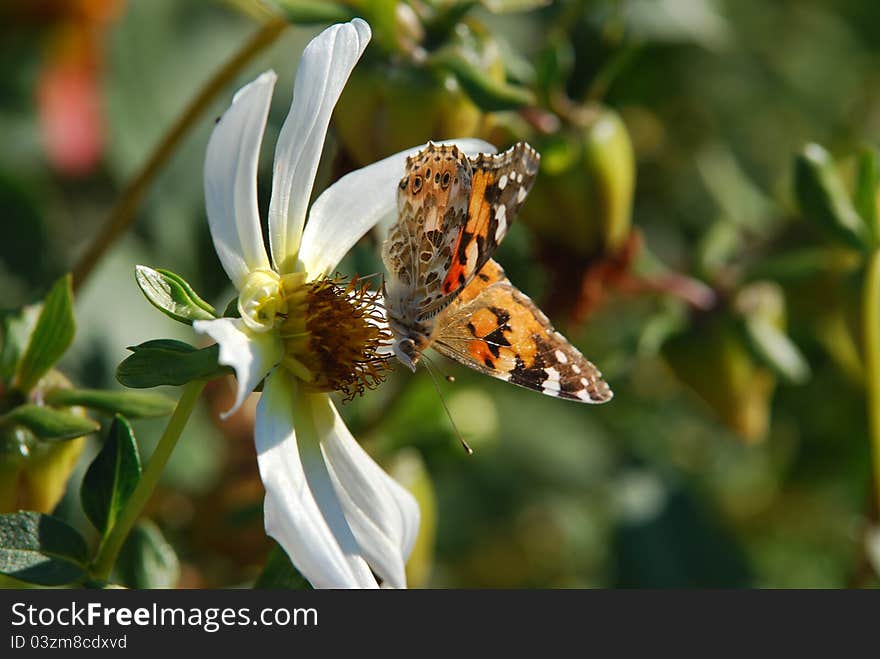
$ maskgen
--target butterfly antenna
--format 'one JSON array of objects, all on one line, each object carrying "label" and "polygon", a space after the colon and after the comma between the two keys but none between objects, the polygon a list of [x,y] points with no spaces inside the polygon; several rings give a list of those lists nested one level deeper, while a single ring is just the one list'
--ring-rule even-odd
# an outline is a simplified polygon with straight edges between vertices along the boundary
[{"label": "butterfly antenna", "polygon": [[[461,444],[468,455],[473,455],[473,449],[468,445],[456,424],[446,402],[434,373],[432,367],[436,368],[433,363],[427,355],[423,354],[424,362],[426,369],[437,392],[442,405]],[[446,376],[447,381],[455,381],[451,376]]]}]

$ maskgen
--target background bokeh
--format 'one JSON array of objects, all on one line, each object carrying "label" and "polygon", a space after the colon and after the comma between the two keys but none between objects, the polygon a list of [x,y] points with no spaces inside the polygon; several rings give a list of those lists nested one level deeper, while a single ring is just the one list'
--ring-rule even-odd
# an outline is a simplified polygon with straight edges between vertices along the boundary
[{"label": "background bokeh", "polygon": [[[857,148],[880,140],[880,5],[872,0],[571,0],[505,13],[474,6],[451,31],[416,29],[421,12],[453,2],[408,2],[388,32],[377,35],[337,111],[321,173],[325,184],[354,167],[428,139],[474,134],[504,145],[529,138],[545,155],[538,184],[497,257],[516,284],[543,305],[559,328],[601,369],[616,393],[611,404],[593,408],[544,397],[436,360],[457,382],[441,384],[448,411],[476,453],[464,455],[428,374],[395,371],[382,387],[340,408],[356,436],[392,473],[416,491],[423,508],[423,537],[410,567],[412,585],[436,587],[834,587],[878,585],[862,535],[871,513],[871,469],[858,324],[859,269],[831,247],[804,271],[779,265],[785,254],[817,254],[828,242],[799,212],[792,193],[793,160],[807,142],[821,142],[839,159],[845,180]],[[6,1],[0,7],[0,304],[9,309],[33,302],[84,253],[126,184],[199,89],[266,18],[260,3],[157,0]],[[196,342],[190,330],[155,311],[134,285],[133,265],[142,263],[178,272],[221,310],[234,294],[210,246],[200,173],[213,118],[224,110],[236,88],[269,67],[280,74],[262,153],[260,202],[268,204],[273,144],[287,111],[299,52],[320,27],[293,24],[222,91],[152,184],[131,228],[100,262],[76,295],[77,337],[60,367],[80,386],[118,388],[113,371],[131,345],[159,337]],[[229,382],[214,381],[178,447],[148,512],[180,559],[179,587],[246,586],[259,572],[270,546],[262,531],[261,490],[251,438],[253,407],[222,424],[215,420],[232,395]],[[524,108],[496,108],[460,77],[424,76],[406,55],[442,49],[444,38],[470,43],[478,70],[531,96]],[[741,338],[737,319],[754,305],[767,309],[802,358],[788,378],[772,371]],[[630,224],[627,146],[598,146],[599,156],[570,154],[595,138],[597,117],[607,119],[633,143],[635,182]],[[345,275],[380,273],[379,236],[368,236],[340,266]],[[77,502],[78,480],[101,439],[94,438],[55,513],[88,532]],[[143,454],[149,454],[163,420],[135,423]],[[367,15],[380,3],[351,2]]]}]

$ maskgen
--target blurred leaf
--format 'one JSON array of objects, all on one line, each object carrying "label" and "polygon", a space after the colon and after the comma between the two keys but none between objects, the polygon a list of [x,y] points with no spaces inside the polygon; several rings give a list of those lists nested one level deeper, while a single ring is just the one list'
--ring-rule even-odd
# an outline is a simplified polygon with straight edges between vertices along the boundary
[{"label": "blurred leaf", "polygon": [[797,384],[801,384],[808,380],[810,375],[810,368],[805,358],[797,347],[785,333],[767,318],[759,314],[755,314],[745,318],[744,325],[750,346],[761,360],[778,374],[790,382]]},{"label": "blurred leaf", "polygon": [[354,10],[337,3],[326,0],[272,0],[268,4],[273,6],[289,21],[294,24],[329,23],[347,22],[358,15]]},{"label": "blurred leaf", "polygon": [[772,203],[746,174],[729,148],[716,145],[703,150],[696,158],[697,169],[704,183],[726,218],[731,221],[738,227],[755,235],[766,236],[776,228],[776,211]]},{"label": "blurred leaf", "polygon": [[92,433],[99,429],[99,424],[88,418],[44,406],[32,404],[26,404],[15,408],[0,418],[1,423],[21,425],[29,429],[34,435],[43,440],[68,440]]},{"label": "blurred leaf", "polygon": [[27,340],[28,332],[27,321],[23,313],[7,312],[0,319],[0,377],[5,384],[9,384],[15,374],[22,351]]},{"label": "blurred leaf", "polygon": [[548,6],[551,0],[481,0],[482,5],[492,13],[523,12],[530,11]]},{"label": "blurred leaf", "polygon": [[47,392],[44,397],[45,401],[50,405],[57,406],[81,406],[109,414],[120,414],[130,418],[140,418],[166,416],[173,412],[176,402],[162,394],[143,392],[117,391],[110,391],[90,389],[54,389]]},{"label": "blurred leaf", "polygon": [[574,50],[569,39],[562,35],[557,35],[551,39],[538,55],[536,67],[536,78],[542,89],[546,91],[562,88],[573,70],[575,58]]},{"label": "blurred leaf", "polygon": [[860,253],[847,248],[831,249],[824,247],[813,247],[809,248],[791,249],[785,252],[768,256],[750,266],[746,275],[747,281],[765,279],[776,281],[788,281],[802,279],[833,272],[841,273],[854,272],[861,266],[862,260]]},{"label": "blurred leaf", "polygon": [[167,270],[150,268],[139,264],[136,268],[136,280],[139,287],[151,304],[174,320],[191,325],[194,320],[210,320],[217,317],[216,312],[212,306],[200,298],[183,278],[176,274]]},{"label": "blurred leaf", "polygon": [[535,102],[534,96],[529,90],[496,80],[468,60],[465,56],[453,49],[447,49],[439,52],[430,59],[432,64],[453,74],[467,94],[475,104],[485,111],[499,111],[516,109]]},{"label": "blurred leaf", "polygon": [[104,535],[113,527],[119,513],[124,507],[139,481],[141,473],[140,457],[132,429],[126,419],[117,415],[111,426],[106,440],[102,448],[92,462],[84,476],[80,492],[81,504],[86,515],[99,532]]},{"label": "blurred leaf", "polygon": [[170,340],[152,340],[130,348],[134,353],[121,362],[116,371],[117,380],[125,386],[133,388],[147,388],[164,385],[182,385],[197,379],[211,380],[232,373],[232,369],[218,364],[219,348],[216,344],[199,350],[185,342]]},{"label": "blurred leaf", "polygon": [[708,49],[722,49],[732,41],[731,31],[726,18],[721,14],[714,0],[630,0],[626,5],[627,22],[634,38],[650,42],[694,42]]},{"label": "blurred leaf", "polygon": [[33,512],[19,512],[0,515],[0,573],[26,582],[47,586],[58,586],[77,582],[86,577],[87,545],[76,530],[57,518]]},{"label": "blurred leaf", "polygon": [[311,585],[298,571],[293,565],[286,553],[277,543],[273,543],[262,572],[254,584],[253,589],[281,589],[312,590]]},{"label": "blurred leaf", "polygon": [[880,226],[878,226],[878,183],[880,183],[880,163],[878,163],[878,154],[876,150],[871,148],[865,148],[859,156],[856,181],[855,202],[857,210],[874,237],[875,243],[880,242]]},{"label": "blurred leaf", "polygon": [[17,386],[22,392],[29,392],[67,350],[75,335],[75,322],[72,306],[71,276],[67,273],[55,283],[45,299],[42,310],[25,352],[18,365]]},{"label": "blurred leaf", "polygon": [[122,583],[130,588],[147,589],[173,588],[177,583],[180,572],[179,560],[173,548],[164,537],[160,529],[151,520],[145,519],[138,522],[123,545],[115,568],[117,576]]},{"label": "blurred leaf", "polygon": [[795,191],[802,213],[808,218],[813,220],[839,239],[854,247],[864,249],[870,244],[867,226],[855,209],[829,153],[818,144],[808,144],[797,157],[795,165]]}]

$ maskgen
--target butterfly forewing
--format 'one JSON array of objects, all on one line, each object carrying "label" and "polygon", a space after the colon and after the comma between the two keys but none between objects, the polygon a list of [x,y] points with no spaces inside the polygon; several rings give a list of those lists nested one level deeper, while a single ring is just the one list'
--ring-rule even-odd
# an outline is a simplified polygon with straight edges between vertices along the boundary
[{"label": "butterfly forewing", "polygon": [[[521,142],[499,155],[481,154],[470,161],[473,169],[466,221],[456,238],[452,261],[443,282],[442,291],[446,296],[453,296],[465,288],[488,261],[506,234],[533,184],[538,171],[541,156],[528,144]],[[428,302],[426,311],[430,312],[435,303]]]}]

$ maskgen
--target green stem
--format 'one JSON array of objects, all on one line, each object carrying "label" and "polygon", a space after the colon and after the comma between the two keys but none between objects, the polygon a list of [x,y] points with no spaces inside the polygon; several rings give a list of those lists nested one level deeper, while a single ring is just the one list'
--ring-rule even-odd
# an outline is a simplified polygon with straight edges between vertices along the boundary
[{"label": "green stem", "polygon": [[91,568],[92,576],[97,579],[107,581],[126,538],[152,495],[168,460],[184,428],[205,385],[205,381],[195,381],[187,384],[158,444],[141,476],[135,489],[110,532],[103,540]]},{"label": "green stem", "polygon": [[877,249],[869,256],[863,291],[862,309],[866,376],[866,389],[872,457],[875,503],[875,510],[880,510],[880,249]]},{"label": "green stem", "polygon": [[205,84],[166,133],[137,174],[128,182],[102,228],[72,270],[74,290],[78,290],[101,258],[120,237],[134,220],[142,198],[155,178],[175,151],[180,142],[210,105],[216,95],[226,87],[251,59],[275,40],[287,24],[283,19],[275,17],[266,22]]}]

